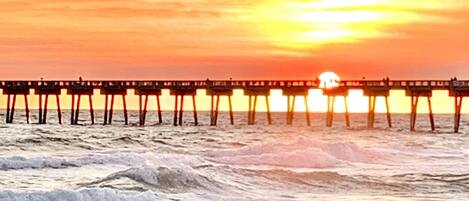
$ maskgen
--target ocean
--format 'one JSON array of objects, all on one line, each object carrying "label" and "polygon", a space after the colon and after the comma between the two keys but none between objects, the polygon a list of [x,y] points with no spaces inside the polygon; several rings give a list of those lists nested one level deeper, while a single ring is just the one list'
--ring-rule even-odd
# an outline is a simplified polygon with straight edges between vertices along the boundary
[{"label": "ocean", "polygon": [[[15,124],[0,124],[0,200],[43,201],[80,201],[97,200],[101,201],[204,200],[317,200],[469,200],[469,115],[462,116],[461,133],[452,134],[453,115],[435,115],[438,132],[431,132],[427,116],[420,113],[417,122],[417,132],[409,132],[409,114],[393,114],[393,128],[386,128],[385,115],[377,114],[376,129],[366,129],[366,114],[351,114],[352,127],[348,128],[344,125],[343,115],[336,114],[333,128],[325,128],[325,114],[312,114],[312,127],[306,126],[304,114],[298,112],[293,126],[286,125],[285,113],[273,113],[273,125],[266,125],[265,114],[257,113],[257,125],[247,126],[247,113],[235,113],[235,125],[230,125],[228,115],[223,112],[219,117],[219,125],[215,127],[208,126],[209,116],[207,112],[200,112],[199,121],[204,125],[192,126],[192,113],[185,113],[185,125],[181,127],[172,127],[172,112],[163,112],[164,122],[161,126],[157,124],[156,112],[149,112],[146,127],[138,127],[138,113],[134,111],[130,115],[131,126],[124,126],[122,114],[115,113],[113,125],[90,125],[86,111],[81,114],[80,126],[69,126],[69,113],[64,113],[64,124],[58,126],[55,111],[49,111],[49,125],[26,124],[22,111],[16,113]],[[102,123],[102,112],[98,112],[96,121]],[[31,122],[37,122],[37,116],[32,115]]]}]

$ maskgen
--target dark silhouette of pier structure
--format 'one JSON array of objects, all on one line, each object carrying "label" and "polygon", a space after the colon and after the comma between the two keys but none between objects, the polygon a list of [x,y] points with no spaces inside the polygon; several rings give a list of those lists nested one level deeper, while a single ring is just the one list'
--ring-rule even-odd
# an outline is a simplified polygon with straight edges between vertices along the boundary
[{"label": "dark silhouette of pier structure", "polygon": [[70,121],[72,125],[78,124],[80,109],[80,104],[82,96],[88,97],[91,124],[95,124],[95,120],[92,96],[95,89],[100,90],[100,94],[105,96],[104,118],[103,125],[112,123],[115,97],[122,98],[125,125],[129,122],[127,109],[126,96],[129,89],[133,89],[135,94],[139,97],[139,125],[145,126],[148,102],[151,97],[156,97],[158,123],[162,123],[162,115],[160,99],[163,90],[169,90],[171,96],[175,96],[173,126],[183,126],[184,98],[188,97],[192,98],[194,125],[199,125],[197,114],[196,99],[197,90],[202,89],[206,90],[206,94],[211,97],[210,126],[217,126],[220,101],[224,96],[228,100],[230,123],[234,124],[232,101],[233,90],[240,89],[244,90],[244,95],[249,97],[247,125],[252,125],[256,123],[256,108],[259,97],[265,98],[266,106],[267,123],[272,124],[269,98],[271,90],[280,89],[287,98],[287,105],[286,124],[293,125],[295,104],[297,98],[304,98],[306,121],[307,125],[311,125],[310,113],[308,103],[309,89],[321,89],[327,98],[326,126],[333,127],[334,107],[337,97],[342,97],[345,105],[345,120],[346,126],[350,126],[350,120],[347,99],[350,90],[356,89],[363,90],[364,95],[368,97],[368,127],[373,128],[375,124],[375,110],[378,97],[383,97],[386,105],[387,126],[392,127],[391,113],[389,107],[389,100],[390,90],[405,90],[407,96],[411,98],[410,119],[410,131],[416,131],[416,125],[417,109],[419,98],[426,98],[429,109],[429,119],[432,131],[435,130],[435,126],[431,102],[433,90],[448,90],[449,96],[454,97],[454,132],[459,132],[461,117],[461,110],[463,98],[469,96],[469,80],[457,80],[453,78],[449,80],[348,80],[338,81],[336,86],[328,88],[322,88],[319,80],[192,80],[170,81],[158,80],[154,81],[144,80],[140,81],[124,80],[83,80],[78,81],[68,80],[37,81],[19,80],[0,81],[0,88],[7,97],[6,118],[6,123],[13,123],[17,96],[24,96],[26,119],[29,124],[30,109],[28,103],[28,96],[32,89],[39,99],[38,117],[38,124],[47,124],[47,116],[49,96],[55,97],[57,105],[57,112],[59,123],[62,124],[62,115],[59,98],[62,90],[67,90],[67,95],[71,96]]}]

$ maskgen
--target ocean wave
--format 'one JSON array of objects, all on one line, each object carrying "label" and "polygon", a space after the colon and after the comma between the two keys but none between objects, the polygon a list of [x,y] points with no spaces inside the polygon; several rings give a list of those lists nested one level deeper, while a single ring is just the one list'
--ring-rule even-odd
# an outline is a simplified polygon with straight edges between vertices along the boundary
[{"label": "ocean wave", "polygon": [[151,167],[140,167],[136,168],[131,168],[113,173],[104,178],[87,184],[88,185],[94,185],[116,180],[123,178],[127,178],[139,183],[144,184],[160,191],[169,192],[184,192],[190,189],[200,189],[214,191],[221,189],[221,184],[205,176],[193,169],[188,167],[186,168],[177,168],[159,167],[155,168]]},{"label": "ocean wave", "polygon": [[360,147],[352,142],[339,142],[329,143],[318,141],[308,140],[300,137],[299,139],[290,144],[280,143],[273,143],[247,146],[239,149],[213,151],[207,154],[215,159],[215,161],[226,164],[241,165],[254,165],[277,166],[285,167],[308,168],[326,168],[335,167],[348,164],[352,162],[369,163],[373,163],[381,160],[383,156],[370,150]]},{"label": "ocean wave", "polygon": [[140,164],[145,159],[136,154],[124,153],[115,153],[113,154],[92,154],[81,157],[75,158],[46,157],[41,157],[27,158],[22,156],[0,157],[0,170],[7,171],[7,170],[30,169],[56,168],[79,167],[87,165],[98,164],[114,164],[129,165]]},{"label": "ocean wave", "polygon": [[288,186],[288,188],[305,189],[309,192],[315,191],[316,192],[335,192],[342,191],[347,192],[351,191],[360,192],[364,190],[369,191],[389,190],[390,191],[406,191],[407,186],[397,183],[389,182],[380,178],[361,175],[347,175],[332,171],[311,171],[305,172],[281,169],[259,170],[240,168],[236,168],[235,172],[248,178],[254,178],[253,181],[260,183],[265,182],[265,185],[273,186],[280,185],[281,187]]},{"label": "ocean wave", "polygon": [[77,191],[62,191],[62,190],[46,192],[26,192],[0,191],[0,201],[59,201],[57,200],[64,201],[117,201],[153,201],[158,199],[155,193],[150,191],[143,192],[139,193],[135,192],[125,192],[112,189],[102,188],[97,188],[95,189],[84,189]]},{"label": "ocean wave", "polygon": [[469,174],[430,174],[414,173],[411,173],[407,174],[402,174],[393,176],[393,178],[395,178],[403,180],[407,182],[425,182],[430,181],[443,183],[450,184],[459,184],[464,185],[468,190],[469,188]]}]

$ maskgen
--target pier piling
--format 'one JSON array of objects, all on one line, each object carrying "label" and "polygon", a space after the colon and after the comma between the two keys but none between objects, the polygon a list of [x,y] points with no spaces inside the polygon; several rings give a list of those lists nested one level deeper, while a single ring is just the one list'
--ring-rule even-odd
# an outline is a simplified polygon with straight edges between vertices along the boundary
[{"label": "pier piling", "polygon": [[327,96],[327,107],[326,122],[326,126],[328,127],[332,127],[335,110],[334,106],[335,107],[336,96],[340,96],[344,98],[344,109],[345,109],[344,113],[345,121],[346,126],[349,127],[350,125],[350,120],[348,108],[348,102],[347,98],[349,94],[349,87],[343,86],[337,86],[339,87],[331,88],[324,88],[322,89],[323,93],[323,95]]},{"label": "pier piling", "polygon": [[408,86],[406,90],[406,96],[412,97],[411,98],[411,103],[410,124],[410,130],[412,131],[416,131],[416,127],[417,111],[418,107],[419,97],[426,97],[427,99],[429,110],[429,118],[432,132],[433,131],[435,130],[435,126],[432,109],[431,102],[432,93],[432,89],[431,87],[427,85],[422,85],[424,86]]},{"label": "pier piling", "polygon": [[460,123],[461,119],[461,111],[463,99],[463,96],[455,96],[454,99],[455,100],[454,104],[455,108],[454,125],[454,132],[457,133],[459,132]]},{"label": "pier piling", "polygon": [[28,104],[27,97],[29,94],[30,87],[28,86],[29,82],[25,81],[20,81],[16,82],[12,81],[5,81],[7,82],[2,82],[3,94],[8,96],[7,97],[7,102],[5,118],[5,122],[8,123],[13,123],[14,116],[16,103],[16,99],[17,95],[21,96],[21,95],[25,97],[25,102],[26,122],[29,123],[29,108]]},{"label": "pier piling", "polygon": [[30,122],[29,118],[30,119],[29,103],[28,102],[28,95],[25,94],[24,97],[25,106],[26,120],[27,124],[31,123]]},{"label": "pier piling", "polygon": [[[60,100],[59,96],[61,95],[56,95],[56,100],[57,110],[58,120],[59,124],[62,124],[62,114],[60,104]],[[29,110],[27,104],[26,105],[27,116],[29,116],[28,113],[29,115]],[[25,97],[25,102],[27,102],[27,100]]]},{"label": "pier piling", "polygon": [[11,109],[11,112],[9,116],[10,120],[9,118],[9,123],[13,123],[15,109],[16,99],[16,93],[15,95],[14,93],[13,98]]},{"label": "pier piling", "polygon": [[[77,125],[79,120],[80,104],[82,95],[85,95],[89,97],[90,113],[91,123],[94,124],[94,113],[93,109],[92,96],[94,92],[94,89],[93,82],[79,80],[81,81],[67,83],[67,94],[71,96],[71,125]],[[76,100],[77,98],[76,103],[75,102],[75,98]]]},{"label": "pier piling", "polygon": [[45,95],[44,106],[44,110],[41,124],[46,124],[47,115],[48,109],[48,99],[49,95],[47,94]]},{"label": "pier piling", "polygon": [[[212,126],[216,126],[218,121],[219,109],[220,101],[221,97],[226,96],[228,100],[230,123],[232,126],[234,123],[234,119],[233,115],[231,98],[233,94],[233,90],[229,85],[227,86],[220,86],[220,83],[219,83],[215,81],[208,81],[208,86],[206,91],[206,95],[211,97],[211,102],[210,125]],[[248,117],[248,121],[250,121],[251,111],[251,105],[249,106]]]},{"label": "pier piling", "polygon": [[370,128],[374,128],[375,120],[376,108],[377,98],[379,97],[383,97],[385,101],[386,111],[386,115],[388,127],[391,128],[392,126],[391,116],[388,97],[389,97],[390,93],[390,88],[389,84],[390,84],[388,79],[383,79],[382,81],[373,83],[367,83],[363,88],[363,92],[364,96],[368,96],[368,116],[367,127]]},{"label": "pier piling", "polygon": [[[189,82],[179,85],[175,85],[175,87],[171,88],[170,91],[170,95],[176,96],[175,97],[174,118],[173,125],[176,126],[182,126],[183,124],[183,115],[184,96],[189,96],[193,97],[192,101],[193,107],[194,113],[193,111],[194,117],[194,125],[198,125],[198,120],[197,116],[195,96],[197,95],[197,89],[195,85],[195,82],[189,81]],[[179,107],[179,111],[178,110],[178,105]]]},{"label": "pier piling", "polygon": [[304,86],[307,84],[299,82],[301,83],[292,83],[282,88],[282,94],[287,97],[287,125],[292,125],[294,120],[295,107],[296,101],[296,97],[299,96],[299,97],[303,96],[304,98],[305,115],[306,121],[307,126],[311,126],[310,113],[308,103],[309,87]]},{"label": "pier piling", "polygon": [[[100,88],[100,94],[105,96],[104,122],[104,125],[108,124],[112,124],[113,115],[114,111],[114,106],[115,96],[121,96],[122,100],[123,113],[124,117],[124,124],[128,126],[128,117],[126,99],[127,92],[128,86],[127,87],[128,82],[124,81],[105,81]],[[108,108],[108,96],[110,96],[109,110]],[[92,110],[90,110],[91,114]]]}]

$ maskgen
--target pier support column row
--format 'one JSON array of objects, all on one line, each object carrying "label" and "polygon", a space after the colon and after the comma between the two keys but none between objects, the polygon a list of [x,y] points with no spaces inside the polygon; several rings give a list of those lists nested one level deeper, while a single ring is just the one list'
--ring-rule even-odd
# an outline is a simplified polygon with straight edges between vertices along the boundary
[{"label": "pier support column row", "polygon": [[[368,108],[368,128],[374,128],[375,118],[375,114],[376,102],[377,96],[369,96],[368,99],[369,97],[368,103],[369,101]],[[384,96],[386,108],[386,114],[388,126],[390,128],[392,128],[392,123],[390,109],[388,96]]]},{"label": "pier support column row", "polygon": [[[219,109],[220,95],[211,95],[211,101],[210,120],[210,124],[211,126],[215,126],[217,125]],[[232,103],[231,96],[227,96],[228,100],[229,108],[230,124],[233,125],[234,125],[234,117],[232,107]]]},{"label": "pier support column row", "polygon": [[[78,124],[80,109],[80,105],[82,94],[71,94],[72,98],[71,109],[71,123],[72,125],[76,125]],[[93,104],[92,100],[92,96],[91,94],[87,94],[87,95],[89,98],[89,105],[90,111],[91,123],[93,124],[95,123],[94,116]],[[77,97],[77,101],[75,105],[75,102],[75,97]]]},{"label": "pier support column row", "polygon": [[[175,105],[174,112],[173,125],[176,126],[182,126],[183,124],[183,114],[184,96],[186,95],[177,95],[176,93],[175,98]],[[193,107],[194,123],[197,127],[198,124],[198,121],[196,105],[195,95],[191,95],[192,99]]]},{"label": "pier support column row", "polygon": [[[45,94],[44,97],[45,95],[44,103],[42,102],[43,98],[42,100],[43,94],[39,95],[39,114],[38,123],[41,124],[46,124],[47,122],[48,103],[48,100],[49,94]],[[62,124],[62,116],[60,104],[60,100],[59,96],[61,95],[55,95],[56,97],[57,110],[58,120],[59,124]]]},{"label": "pier support column row", "polygon": [[[255,118],[257,106],[257,103],[258,95],[249,95],[248,114],[248,125],[254,125],[255,123]],[[266,105],[266,107],[267,121],[269,125],[272,124],[271,112],[270,107],[270,102],[269,97],[267,94],[265,97]]]},{"label": "pier support column row", "polygon": [[[411,108],[410,125],[410,129],[411,131],[415,131],[416,130],[415,128],[417,116],[417,110],[418,106],[419,96],[411,96]],[[431,97],[426,95],[429,109],[429,118],[431,126],[431,130],[434,131],[435,131],[435,125],[434,120],[431,103]]]},{"label": "pier support column row", "polygon": [[[123,109],[124,115],[124,121],[125,125],[128,125],[128,115],[127,108],[126,99],[124,94],[105,94],[105,99],[104,118],[104,125],[108,124],[112,124],[112,120],[114,108],[114,99],[116,95],[120,95],[122,98]],[[109,95],[111,98],[110,103],[108,108],[109,99]],[[91,99],[90,97],[90,101],[91,103]]]},{"label": "pier support column row", "polygon": [[[139,97],[139,124],[140,126],[144,126],[146,122],[146,118],[148,101],[149,95],[147,94],[148,95],[138,95]],[[160,97],[159,95],[155,95],[157,104],[157,108],[158,122],[160,125],[162,122],[162,114],[161,110]],[[144,100],[143,101],[143,96],[144,96]]]},{"label": "pier support column row", "polygon": [[[287,98],[287,125],[292,125],[294,117],[295,109],[296,96],[294,95],[288,95]],[[311,126],[310,114],[307,95],[304,96],[305,112],[306,122],[308,126]]]},{"label": "pier support column row", "polygon": [[[13,123],[15,109],[16,99],[17,94],[8,94],[7,97],[7,103],[6,123]],[[27,94],[22,94],[24,97],[25,104],[26,120],[29,125],[29,108]]]},{"label": "pier support column row", "polygon": [[[327,107],[326,122],[326,126],[328,127],[332,127],[333,124],[334,108],[336,97],[337,96],[327,96]],[[350,127],[350,120],[348,108],[348,103],[347,96],[343,96],[344,100],[344,104],[345,112],[344,110],[345,119],[345,123],[347,127]]]}]

